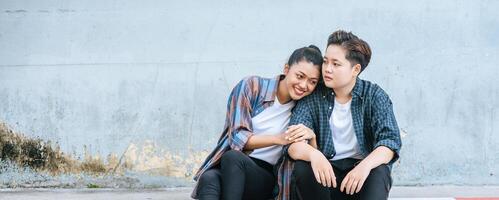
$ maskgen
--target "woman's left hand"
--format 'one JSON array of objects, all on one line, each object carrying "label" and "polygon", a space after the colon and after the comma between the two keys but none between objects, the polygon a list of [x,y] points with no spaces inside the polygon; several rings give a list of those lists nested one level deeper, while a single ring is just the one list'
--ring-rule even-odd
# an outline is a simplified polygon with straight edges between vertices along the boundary
[{"label": "woman's left hand", "polygon": [[311,140],[315,139],[316,135],[315,134],[311,129],[306,126],[302,124],[297,124],[299,125],[293,125],[289,126],[287,131],[285,133],[288,135],[287,138],[290,141],[296,142],[300,142],[306,140]]}]

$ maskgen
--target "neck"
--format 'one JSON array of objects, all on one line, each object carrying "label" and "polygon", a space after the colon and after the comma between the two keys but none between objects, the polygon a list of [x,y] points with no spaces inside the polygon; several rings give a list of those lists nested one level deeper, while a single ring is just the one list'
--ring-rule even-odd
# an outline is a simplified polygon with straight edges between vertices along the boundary
[{"label": "neck", "polygon": [[349,101],[352,97],[352,91],[356,83],[356,79],[355,79],[352,81],[347,85],[341,88],[333,89],[335,93],[335,97],[339,103],[345,103]]},{"label": "neck", "polygon": [[285,104],[292,100],[291,99],[289,92],[289,90],[284,82],[284,80],[280,80],[278,86],[277,94],[276,94],[278,99],[281,104]]}]

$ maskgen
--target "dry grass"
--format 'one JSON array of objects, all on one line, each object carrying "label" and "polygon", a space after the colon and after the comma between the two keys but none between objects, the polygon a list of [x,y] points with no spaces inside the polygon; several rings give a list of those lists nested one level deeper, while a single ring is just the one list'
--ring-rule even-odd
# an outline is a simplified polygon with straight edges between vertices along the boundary
[{"label": "dry grass", "polygon": [[4,161],[9,161],[23,167],[28,167],[34,170],[48,172],[53,174],[68,173],[77,173],[81,172],[98,174],[107,172],[106,166],[101,159],[88,156],[87,155],[84,161],[79,161],[62,152],[57,145],[53,145],[50,141],[45,141],[38,138],[37,139],[29,138],[20,133],[13,132],[5,123],[0,123],[0,159]]}]

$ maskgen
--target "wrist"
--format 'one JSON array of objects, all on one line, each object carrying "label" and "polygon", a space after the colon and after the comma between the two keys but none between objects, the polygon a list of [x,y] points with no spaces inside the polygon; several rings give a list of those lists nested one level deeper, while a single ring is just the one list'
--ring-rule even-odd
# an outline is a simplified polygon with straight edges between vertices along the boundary
[{"label": "wrist", "polygon": [[277,145],[286,145],[287,140],[285,139],[279,134],[280,135],[273,135],[271,136],[272,144]]},{"label": "wrist", "polygon": [[277,145],[281,145],[281,143],[280,138],[276,135],[272,135],[270,138],[272,144]]},{"label": "wrist", "polygon": [[312,161],[312,160],[317,158],[323,155],[322,154],[320,151],[319,151],[315,149],[311,149],[309,152],[309,160]]},{"label": "wrist", "polygon": [[368,170],[371,170],[376,167],[371,165],[373,164],[371,164],[365,159],[361,161],[357,166],[357,167]]}]

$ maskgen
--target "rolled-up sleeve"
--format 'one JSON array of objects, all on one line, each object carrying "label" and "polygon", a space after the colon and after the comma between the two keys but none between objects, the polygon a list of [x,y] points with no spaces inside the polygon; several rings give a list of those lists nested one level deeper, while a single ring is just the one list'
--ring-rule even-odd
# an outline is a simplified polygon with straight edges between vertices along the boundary
[{"label": "rolled-up sleeve", "polygon": [[232,149],[242,151],[248,140],[252,135],[252,125],[251,121],[252,105],[251,101],[252,97],[252,92],[254,92],[252,86],[252,81],[251,77],[242,80],[234,87],[229,98],[227,108],[227,118],[229,121],[229,144]]},{"label": "rolled-up sleeve", "polygon": [[[312,99],[310,97],[312,96],[308,96],[298,101],[292,111],[292,114],[290,119],[289,126],[294,125],[302,124],[306,126],[312,130],[315,134],[315,130],[313,124],[313,113],[309,105]],[[290,144],[283,146],[282,155],[284,156],[288,156],[288,151]]]},{"label": "rolled-up sleeve", "polygon": [[400,132],[397,123],[393,110],[392,102],[386,93],[382,90],[375,95],[373,110],[373,118],[372,129],[374,132],[374,149],[380,146],[384,146],[392,150],[395,154],[389,164],[393,164],[394,162],[398,160],[401,147],[402,143],[401,142]]}]

